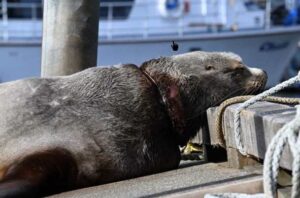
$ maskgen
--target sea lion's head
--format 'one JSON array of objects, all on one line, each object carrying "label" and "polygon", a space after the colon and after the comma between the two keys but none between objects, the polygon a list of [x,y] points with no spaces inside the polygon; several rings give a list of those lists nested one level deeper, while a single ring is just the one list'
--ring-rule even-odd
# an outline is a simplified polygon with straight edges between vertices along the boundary
[{"label": "sea lion's head", "polygon": [[189,108],[194,108],[200,104],[206,108],[212,106],[218,105],[226,99],[236,96],[241,95],[254,94],[263,89],[267,80],[267,75],[263,70],[246,66],[243,62],[241,57],[236,54],[229,52],[202,52],[198,51],[196,52],[192,52],[171,57],[171,60],[174,61],[179,74],[182,74],[181,86],[182,94],[187,102],[186,106],[193,106]]},{"label": "sea lion's head", "polygon": [[142,66],[152,77],[158,81],[171,81],[179,87],[181,97],[186,109],[191,109],[189,112],[204,110],[211,106],[216,106],[228,98],[240,95],[254,94],[263,89],[267,80],[267,75],[263,70],[246,66],[243,62],[241,57],[236,54],[229,52],[210,52],[196,51],[170,57],[155,59],[145,62]]},{"label": "sea lion's head", "polygon": [[[174,83],[178,88],[178,96],[181,100],[187,122],[196,118],[205,112],[207,108],[218,105],[225,100],[231,97],[242,95],[254,94],[263,89],[267,80],[267,75],[263,70],[246,66],[243,62],[241,57],[236,54],[229,52],[208,52],[196,51],[166,58],[154,59],[144,63],[142,68],[150,74],[155,80],[164,85],[163,87],[173,86]],[[192,127],[195,131],[198,126]],[[165,94],[169,94],[167,90]]]}]

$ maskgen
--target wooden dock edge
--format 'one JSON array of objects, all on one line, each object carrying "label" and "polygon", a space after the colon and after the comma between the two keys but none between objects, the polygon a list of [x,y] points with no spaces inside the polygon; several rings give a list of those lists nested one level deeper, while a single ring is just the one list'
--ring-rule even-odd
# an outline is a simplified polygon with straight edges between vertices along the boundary
[{"label": "wooden dock edge", "polygon": [[[252,159],[243,156],[238,152],[234,137],[233,126],[234,128],[233,117],[235,112],[239,104],[229,106],[224,113],[222,126],[225,134],[226,146],[228,160],[230,167],[237,168],[241,168],[248,165],[255,164],[255,161],[263,160],[267,148],[271,140],[279,129],[284,125],[293,119],[296,113],[296,108],[292,106],[267,102],[259,102],[246,109],[241,112],[241,135],[244,146],[247,153],[252,156]],[[215,127],[215,123],[218,107],[208,109],[207,113],[210,142],[211,145],[218,145],[218,140]],[[280,165],[283,168],[291,170],[292,166],[292,156],[289,149],[285,148]]]}]

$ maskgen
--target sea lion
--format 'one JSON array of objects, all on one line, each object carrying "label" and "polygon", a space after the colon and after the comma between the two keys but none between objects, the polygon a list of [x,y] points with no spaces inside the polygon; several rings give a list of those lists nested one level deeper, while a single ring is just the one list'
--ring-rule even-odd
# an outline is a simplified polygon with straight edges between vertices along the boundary
[{"label": "sea lion", "polygon": [[140,67],[130,64],[126,64],[119,67],[101,68],[90,68],[78,73],[64,77],[34,78],[21,80],[0,84],[0,163],[0,196],[22,197],[26,196],[35,197],[43,196],[63,191],[127,179],[177,168],[180,160],[179,145],[185,145],[190,138],[194,136],[202,125],[201,119],[207,108],[218,104],[227,98],[242,94],[249,94],[263,88],[266,82],[266,74],[262,70],[246,67],[239,56],[233,53],[217,52],[191,52],[170,57],[164,57],[144,62]]}]

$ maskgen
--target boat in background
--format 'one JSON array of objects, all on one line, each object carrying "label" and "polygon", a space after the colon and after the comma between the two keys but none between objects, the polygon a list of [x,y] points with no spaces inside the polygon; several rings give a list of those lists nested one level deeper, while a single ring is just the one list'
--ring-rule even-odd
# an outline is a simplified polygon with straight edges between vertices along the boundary
[{"label": "boat in background", "polygon": [[[285,70],[296,50],[300,39],[300,26],[295,23],[285,26],[281,24],[277,25],[272,20],[272,12],[276,9],[274,1],[265,0],[156,0],[101,0],[100,7],[98,65],[103,66],[124,63],[132,63],[139,64],[148,59],[188,52],[197,50],[212,51],[231,51],[239,54],[247,65],[264,69],[269,75],[268,86],[272,86],[280,81]],[[13,0],[2,0],[0,28],[0,81],[8,81],[26,77],[40,76],[41,48],[42,24],[42,5],[41,0]],[[295,0],[286,0],[284,6],[290,10],[297,7]],[[171,46],[173,40],[180,45],[178,51],[174,52]]]}]

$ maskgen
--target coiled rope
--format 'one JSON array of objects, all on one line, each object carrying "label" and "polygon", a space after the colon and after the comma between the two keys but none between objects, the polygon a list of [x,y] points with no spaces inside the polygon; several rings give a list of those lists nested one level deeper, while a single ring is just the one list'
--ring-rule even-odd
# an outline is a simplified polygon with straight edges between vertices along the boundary
[{"label": "coiled rope", "polygon": [[[300,198],[300,137],[299,133],[300,129],[300,105],[297,105],[297,113],[294,119],[290,122],[283,126],[276,134],[269,145],[265,156],[264,169],[263,173],[264,177],[264,190],[265,194],[261,194],[251,195],[232,193],[218,194],[209,194],[204,197],[207,198],[275,198],[276,196],[277,178],[279,170],[279,165],[282,154],[286,144],[290,145],[289,146],[294,160],[292,166],[292,176],[293,174],[292,183],[293,183],[292,190],[292,198]],[[240,105],[234,115],[234,127],[235,139],[237,147],[241,153],[241,154],[245,155],[247,154],[245,150],[241,140],[240,125],[240,114],[243,109],[248,107],[256,102],[261,100],[285,88],[290,86],[295,83],[300,82],[300,71],[297,76],[286,81],[256,96],[252,97],[248,100]],[[236,103],[237,99],[231,99],[233,100],[228,102],[227,101],[228,105],[224,104],[224,106],[228,106],[230,102]],[[278,98],[277,97],[273,98],[269,100],[276,99],[272,102],[277,102]],[[299,101],[293,100],[291,102],[295,105],[294,101],[299,104]],[[223,133],[221,132],[221,133],[223,137]]]}]

